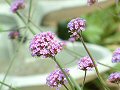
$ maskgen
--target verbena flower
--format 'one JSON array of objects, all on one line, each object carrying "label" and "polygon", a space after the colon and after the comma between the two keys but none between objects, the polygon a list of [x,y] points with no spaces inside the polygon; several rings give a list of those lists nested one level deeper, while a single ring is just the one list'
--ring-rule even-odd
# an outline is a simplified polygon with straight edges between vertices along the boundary
[{"label": "verbena flower", "polygon": [[35,35],[33,39],[31,40],[30,45],[30,49],[32,53],[32,56],[39,56],[37,57],[42,56],[44,58],[50,57],[54,57],[55,55],[61,51],[64,45],[64,42],[62,42],[55,38],[55,37],[54,33],[50,32],[42,32],[42,33]]},{"label": "verbena flower", "polygon": [[69,36],[71,37],[70,40],[74,41],[78,39],[79,37],[79,35],[80,31],[84,31],[86,27],[86,20],[82,18],[76,18],[74,19],[73,19],[69,22],[67,26],[69,28],[69,32],[73,35]]},{"label": "verbena flower", "polygon": [[96,0],[87,0],[87,3],[89,6],[94,4],[98,1]]},{"label": "verbena flower", "polygon": [[20,32],[18,31],[11,31],[8,36],[9,36],[10,39],[18,39],[20,36]]},{"label": "verbena flower", "polygon": [[[61,85],[62,85],[68,82],[67,81],[67,80],[65,76],[61,70],[59,69],[56,70],[51,73],[50,74],[46,79],[46,83],[49,87],[59,89],[57,88],[61,87]],[[69,70],[68,69],[64,69],[64,70],[69,76]]]},{"label": "verbena flower", "polygon": [[18,12],[17,11],[17,10],[22,9],[25,7],[25,3],[24,0],[16,0],[12,3],[11,7],[11,11],[14,13]]},{"label": "verbena flower", "polygon": [[113,52],[112,61],[114,63],[120,62],[120,48],[118,48]]},{"label": "verbena flower", "polygon": [[110,75],[108,79],[109,82],[118,84],[119,82],[120,84],[120,72],[116,72],[111,74]]},{"label": "verbena flower", "polygon": [[84,70],[84,71],[87,70],[91,70],[94,66],[94,65],[90,57],[86,56],[82,58],[81,58],[78,63],[79,69]]}]

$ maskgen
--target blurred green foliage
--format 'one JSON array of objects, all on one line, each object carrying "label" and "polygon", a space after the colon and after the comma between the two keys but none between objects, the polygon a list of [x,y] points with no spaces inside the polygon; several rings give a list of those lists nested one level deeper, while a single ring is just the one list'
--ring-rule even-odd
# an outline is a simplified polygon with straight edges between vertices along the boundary
[{"label": "blurred green foliage", "polygon": [[[85,15],[81,16],[81,17],[86,19],[87,23],[87,27],[85,32],[83,32],[83,35],[86,42],[98,44],[104,45],[113,44],[117,44],[115,43],[119,44],[120,42],[120,37],[119,39],[120,32],[119,28],[120,22],[119,23],[120,19],[119,13],[120,11],[118,6],[116,10],[116,6],[114,6],[116,5],[112,6],[108,8],[103,10],[103,9],[95,11],[95,12]],[[67,40],[69,37],[67,26],[68,21],[61,21],[58,25],[58,36],[62,39]]]}]

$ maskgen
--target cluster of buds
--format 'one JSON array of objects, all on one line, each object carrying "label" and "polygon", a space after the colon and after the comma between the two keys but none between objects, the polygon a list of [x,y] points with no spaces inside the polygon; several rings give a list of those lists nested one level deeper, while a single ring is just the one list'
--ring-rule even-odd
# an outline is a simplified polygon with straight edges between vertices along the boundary
[{"label": "cluster of buds", "polygon": [[86,71],[87,70],[91,70],[94,66],[94,65],[90,57],[86,56],[82,58],[81,58],[78,63],[79,69],[82,70]]},{"label": "cluster of buds", "polygon": [[120,72],[116,72],[111,74],[110,75],[108,79],[109,82],[119,84],[120,82]]},{"label": "cluster of buds", "polygon": [[64,45],[64,43],[60,41],[55,38],[55,34],[51,32],[42,32],[42,33],[35,35],[33,39],[31,40],[30,47],[30,51],[32,52],[32,56],[38,56],[38,57],[42,56],[44,58],[50,57],[54,57],[55,55],[61,51]]},{"label": "cluster of buds", "polygon": [[[46,79],[46,83],[49,87],[58,89],[60,87],[62,86],[60,85],[64,85],[67,81],[67,80],[65,76],[61,70],[58,69],[56,70],[51,73],[50,74]],[[68,69],[64,69],[64,71],[65,71],[68,76],[69,74],[69,70]]]},{"label": "cluster of buds", "polygon": [[19,9],[23,9],[25,6],[25,1],[23,0],[16,0],[12,3],[11,7],[11,11],[14,13],[16,13]]},{"label": "cluster of buds", "polygon": [[113,52],[112,61],[114,63],[120,62],[120,48],[118,48]]},{"label": "cluster of buds", "polygon": [[69,28],[69,32],[73,35],[71,35],[69,40],[73,42],[79,38],[80,36],[79,35],[80,31],[84,31],[86,27],[86,20],[82,18],[77,18],[73,19],[69,22],[67,26]]}]

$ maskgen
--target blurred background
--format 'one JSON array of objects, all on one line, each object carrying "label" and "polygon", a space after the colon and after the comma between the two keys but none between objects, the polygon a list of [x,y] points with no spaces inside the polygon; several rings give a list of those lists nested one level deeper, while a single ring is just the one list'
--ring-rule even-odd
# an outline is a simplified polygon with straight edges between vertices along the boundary
[{"label": "blurred background", "polygon": [[[65,41],[69,39],[69,35],[67,27],[67,23],[72,19],[77,17],[81,17],[86,19],[87,23],[87,27],[85,32],[83,34],[84,38],[87,43],[89,43],[102,46],[110,50],[111,52],[117,48],[120,47],[120,3],[116,3],[117,0],[98,0],[99,2],[91,6],[87,6],[87,0],[33,0],[32,2],[32,6],[31,17],[32,23],[35,23],[35,25],[31,24],[30,25],[33,30],[37,33],[39,34],[40,30],[46,31],[50,31],[55,32],[60,39]],[[55,68],[55,64],[49,59],[46,61],[40,59],[42,58],[32,58],[29,51],[29,43],[31,39],[33,36],[29,31],[25,33],[24,25],[18,17],[18,16],[12,13],[9,6],[4,0],[0,1],[0,53],[0,79],[2,80],[10,65],[12,60],[14,59],[11,69],[9,73],[8,77],[5,82],[7,82],[12,83],[12,79],[15,83],[21,79],[22,78],[17,79],[17,77],[14,78],[14,76],[23,76],[28,79],[32,76],[37,75],[43,75],[50,72],[51,71]],[[85,85],[85,90],[103,90],[100,85],[99,79],[95,78],[91,80],[88,80],[86,84]],[[40,81],[35,82],[33,77],[33,84],[32,82],[28,85],[32,85],[27,88],[26,86],[21,83],[21,87],[19,83],[18,86],[21,90],[51,90],[46,85],[47,89],[43,88],[40,88],[38,83],[36,82]],[[23,16],[26,20],[26,17],[28,17],[29,4],[29,0],[26,0],[26,7],[23,11],[19,11],[22,17]],[[14,40],[9,37],[9,33],[12,31],[17,31],[20,33],[20,37],[17,39],[15,38]],[[103,78],[106,80],[110,73],[114,72],[116,70],[112,69],[105,71],[105,73],[102,73]],[[117,86],[106,81],[107,85],[112,89],[110,90],[118,90]],[[120,65],[118,64],[117,64],[113,66],[119,70],[120,70]],[[20,48],[19,46],[21,40],[24,35],[23,41],[21,47]],[[57,57],[61,57],[64,53],[62,53],[62,55]],[[40,78],[34,77],[38,80]],[[8,0],[11,2],[14,0]],[[69,65],[65,67],[70,67],[70,65]],[[21,50],[18,50],[18,46],[20,49]],[[39,67],[42,65],[43,68]],[[13,76],[12,77],[9,78],[9,76]],[[106,63],[108,66],[109,64]],[[25,80],[27,79],[22,79]]]}]

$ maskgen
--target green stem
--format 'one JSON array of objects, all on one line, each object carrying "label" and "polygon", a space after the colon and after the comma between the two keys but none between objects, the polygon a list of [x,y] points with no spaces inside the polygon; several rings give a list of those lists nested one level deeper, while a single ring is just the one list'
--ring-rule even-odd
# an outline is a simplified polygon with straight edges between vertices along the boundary
[{"label": "green stem", "polygon": [[28,28],[33,35],[37,34],[32,30],[28,24],[29,23],[26,23],[23,17],[17,12],[16,13],[17,15],[23,22]]},{"label": "green stem", "polygon": [[58,66],[61,70],[65,76],[68,82],[72,89],[73,90],[74,90],[74,89],[73,85],[68,77],[68,76],[62,67],[63,66],[59,63],[58,62],[54,56],[53,59]]},{"label": "green stem", "polygon": [[13,90],[17,90],[17,89],[5,83],[0,81],[1,84],[6,86]]},{"label": "green stem", "polygon": [[[16,59],[15,59],[20,49],[20,45],[21,46],[23,41],[25,37],[25,35],[27,31],[28,30],[26,30],[20,42],[19,46],[18,46],[15,54],[11,60],[10,59],[10,63],[4,77],[2,82],[4,83],[5,80],[13,64]],[[0,87],[0,90],[2,89],[2,84]]]},{"label": "green stem", "polygon": [[69,89],[64,83],[63,86],[67,89],[65,90],[69,90]]},{"label": "green stem", "polygon": [[82,90],[83,90],[85,84],[86,74],[87,76],[87,71],[85,69],[84,81],[83,79]]},{"label": "green stem", "polygon": [[97,75],[99,80],[100,80],[101,83],[104,87],[105,88],[108,90],[110,90],[106,85],[100,74],[96,65],[96,63],[91,54],[87,48],[87,46],[86,46],[82,36],[82,30],[79,35],[80,37],[80,39],[87,53],[91,59],[94,65],[96,72]]},{"label": "green stem", "polygon": [[32,6],[32,0],[30,0],[29,4],[30,6],[29,7],[28,18],[28,24],[30,21],[31,12],[32,8],[31,10]]},{"label": "green stem", "polygon": [[119,69],[109,66],[105,64],[101,63],[97,61],[97,63],[101,65],[109,68],[115,71],[119,71]]},{"label": "green stem", "polygon": [[79,84],[70,76],[69,77],[70,79],[74,85],[75,86],[75,90],[81,90],[81,88]]},{"label": "green stem", "polygon": [[27,27],[19,27],[17,28],[10,29],[8,30],[4,30],[0,31],[1,32],[7,32],[14,31],[18,29],[19,30],[21,30]]}]

